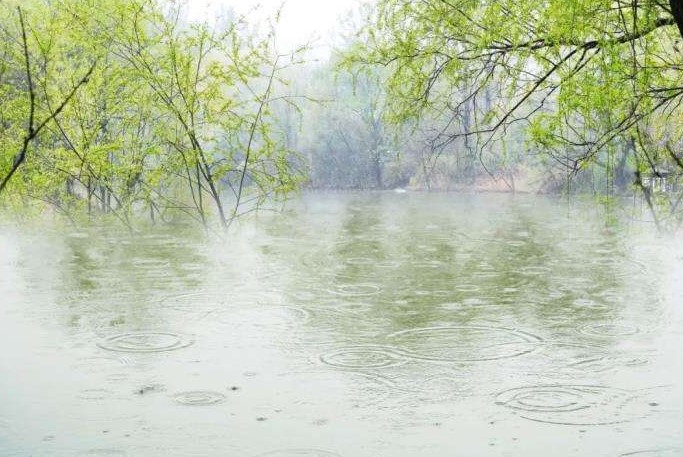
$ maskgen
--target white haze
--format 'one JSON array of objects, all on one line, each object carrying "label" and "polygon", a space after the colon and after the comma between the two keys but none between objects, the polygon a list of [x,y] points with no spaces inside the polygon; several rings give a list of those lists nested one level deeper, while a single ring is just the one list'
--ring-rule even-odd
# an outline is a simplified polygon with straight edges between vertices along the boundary
[{"label": "white haze", "polygon": [[284,2],[280,0],[243,1],[237,0],[189,0],[187,6],[189,20],[211,20],[222,13],[232,10],[238,15],[243,15],[256,22],[263,22],[275,16],[280,8],[281,14],[277,29],[277,44],[279,52],[288,52],[302,45],[310,44],[313,50],[313,55],[320,57],[328,55],[336,33],[342,28],[341,23],[351,10],[359,4],[359,0],[288,0]]}]

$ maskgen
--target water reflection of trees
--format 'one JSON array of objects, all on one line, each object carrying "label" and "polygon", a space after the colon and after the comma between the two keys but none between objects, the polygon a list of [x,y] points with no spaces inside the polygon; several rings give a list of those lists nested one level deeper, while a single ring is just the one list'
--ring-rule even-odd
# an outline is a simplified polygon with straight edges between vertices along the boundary
[{"label": "water reflection of trees", "polygon": [[[447,324],[462,325],[484,323],[539,330],[545,333],[575,335],[576,330],[588,324],[620,319],[623,311],[650,293],[627,287],[633,274],[638,273],[621,236],[612,231],[594,232],[585,220],[576,220],[581,209],[566,211],[539,197],[526,202],[523,197],[502,206],[499,201],[507,196],[397,195],[379,194],[342,197],[347,203],[340,211],[327,217],[327,232],[320,232],[312,225],[299,234],[306,239],[302,251],[306,261],[292,264],[295,275],[288,287],[294,301],[319,309],[318,323],[343,340],[357,334],[384,334],[407,329]],[[316,289],[301,302],[295,292],[302,287]],[[352,285],[365,285],[366,289],[346,294]]]},{"label": "water reflection of trees", "polygon": [[134,235],[116,230],[100,230],[95,228],[72,235],[60,237],[63,248],[57,265],[58,279],[55,290],[55,300],[62,311],[68,314],[67,320],[73,326],[94,326],[98,328],[143,328],[153,322],[157,325],[165,319],[163,307],[158,304],[162,298],[177,293],[200,289],[207,278],[201,274],[207,263],[194,238],[189,237],[180,230],[161,229],[157,227],[154,233],[141,233]]}]

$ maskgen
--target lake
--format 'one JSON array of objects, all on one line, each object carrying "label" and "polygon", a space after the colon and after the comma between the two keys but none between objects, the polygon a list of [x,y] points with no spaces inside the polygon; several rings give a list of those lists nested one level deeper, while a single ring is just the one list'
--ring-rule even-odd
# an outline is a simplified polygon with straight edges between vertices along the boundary
[{"label": "lake", "polygon": [[236,223],[227,236],[204,235],[199,229],[156,227],[134,234],[109,228],[28,227],[4,222],[0,230],[0,456],[20,456],[451,457],[517,456],[670,457],[683,455],[683,242],[656,233],[649,225],[597,204],[534,196],[397,193],[304,194],[280,213],[267,213]]}]

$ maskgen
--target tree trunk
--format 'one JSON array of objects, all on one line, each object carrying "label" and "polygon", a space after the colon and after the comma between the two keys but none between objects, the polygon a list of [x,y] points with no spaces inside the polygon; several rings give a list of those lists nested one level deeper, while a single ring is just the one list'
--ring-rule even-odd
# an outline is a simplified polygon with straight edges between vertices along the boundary
[{"label": "tree trunk", "polygon": [[683,38],[683,0],[670,0],[669,3],[671,8],[672,14],[677,25],[680,33]]}]

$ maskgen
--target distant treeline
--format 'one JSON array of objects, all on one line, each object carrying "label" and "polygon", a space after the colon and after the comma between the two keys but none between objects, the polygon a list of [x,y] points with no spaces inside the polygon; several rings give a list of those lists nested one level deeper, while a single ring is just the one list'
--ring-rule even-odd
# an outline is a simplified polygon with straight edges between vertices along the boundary
[{"label": "distant treeline", "polygon": [[0,3],[0,94],[3,104],[0,121],[0,203],[8,208],[53,209],[73,219],[109,215],[128,225],[142,214],[154,221],[192,218],[206,225],[213,219],[227,227],[234,218],[279,201],[298,188],[352,189],[489,190],[547,192],[586,192],[610,196],[639,192],[660,226],[677,227],[682,219],[683,128],[682,45],[683,8],[678,1],[662,2],[507,1],[439,1],[381,0],[360,9],[343,42],[327,63],[307,62],[307,48],[279,55],[274,31],[229,14],[209,24],[187,23],[181,5],[161,0],[86,2],[75,0],[34,0]]}]

